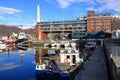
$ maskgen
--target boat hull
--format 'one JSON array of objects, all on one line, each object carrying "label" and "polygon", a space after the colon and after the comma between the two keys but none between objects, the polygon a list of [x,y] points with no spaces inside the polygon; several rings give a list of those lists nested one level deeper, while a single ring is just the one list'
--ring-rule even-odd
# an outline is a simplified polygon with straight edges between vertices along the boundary
[{"label": "boat hull", "polygon": [[36,70],[36,80],[69,80],[69,74],[67,73],[61,72],[57,72],[44,70]]}]

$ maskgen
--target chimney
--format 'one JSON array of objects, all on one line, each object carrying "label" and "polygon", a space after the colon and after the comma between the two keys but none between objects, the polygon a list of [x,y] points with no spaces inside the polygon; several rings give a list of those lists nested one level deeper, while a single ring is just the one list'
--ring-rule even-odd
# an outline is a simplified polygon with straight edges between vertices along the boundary
[{"label": "chimney", "polygon": [[40,12],[40,8],[38,4],[37,9],[37,23],[40,23],[41,21]]},{"label": "chimney", "polygon": [[36,34],[35,32],[36,38],[36,39],[41,40],[42,36],[41,34],[42,34],[41,29],[41,25],[40,21],[41,23],[40,12],[40,8],[38,4],[37,9],[37,22],[35,28]]},{"label": "chimney", "polygon": [[88,18],[89,17],[95,14],[95,11],[93,10],[88,10],[87,13]]}]

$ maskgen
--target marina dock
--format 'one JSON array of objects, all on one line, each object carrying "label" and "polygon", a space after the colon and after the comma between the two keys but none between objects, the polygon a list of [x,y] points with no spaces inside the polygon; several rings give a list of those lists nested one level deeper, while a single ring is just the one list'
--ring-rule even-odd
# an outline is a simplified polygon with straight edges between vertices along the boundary
[{"label": "marina dock", "polygon": [[107,70],[105,58],[104,52],[102,47],[100,46],[96,46],[96,47],[93,52],[93,53],[85,63],[83,66],[83,70],[82,68],[77,75],[74,80],[108,80]]}]

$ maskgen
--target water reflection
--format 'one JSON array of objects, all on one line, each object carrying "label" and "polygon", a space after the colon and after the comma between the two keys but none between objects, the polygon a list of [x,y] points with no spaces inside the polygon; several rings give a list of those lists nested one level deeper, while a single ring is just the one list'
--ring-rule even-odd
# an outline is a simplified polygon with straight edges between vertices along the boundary
[{"label": "water reflection", "polygon": [[[16,64],[16,63],[2,63],[2,66],[0,67],[0,70],[10,70],[10,69],[13,69],[21,66],[21,64]],[[0,65],[1,65],[1,64]]]},{"label": "water reflection", "polygon": [[41,64],[41,59],[39,59],[43,56],[47,55],[47,49],[41,49],[37,48],[36,51],[35,58],[36,64]]},{"label": "water reflection", "polygon": [[[52,73],[48,71],[47,73],[43,74],[36,74],[36,65],[46,64],[45,65],[43,69],[43,70],[54,69],[49,67],[52,65],[50,64],[51,62],[55,64],[56,64],[57,68],[53,70],[55,71],[55,70],[60,72],[64,71],[68,71],[73,68],[78,61],[79,52],[75,49],[65,48],[50,49],[38,49],[40,48],[34,49],[22,49],[14,47],[8,47],[4,52],[0,53],[0,80],[9,80],[7,79],[14,80],[58,80],[58,77],[61,80],[63,79],[59,76],[63,75],[63,74]],[[54,78],[53,75],[55,75],[57,74],[57,77]],[[65,74],[64,74],[65,77],[67,75]],[[46,76],[47,74],[47,78]],[[66,79],[67,80],[67,76]]]},{"label": "water reflection", "polygon": [[4,52],[0,53],[0,80],[9,80],[7,79],[12,80],[35,80],[35,71],[34,73],[35,69],[35,65],[31,62],[34,61],[35,56],[34,55],[35,53],[33,49],[31,50],[24,50],[18,49],[15,47],[13,48],[6,48],[6,50]]}]

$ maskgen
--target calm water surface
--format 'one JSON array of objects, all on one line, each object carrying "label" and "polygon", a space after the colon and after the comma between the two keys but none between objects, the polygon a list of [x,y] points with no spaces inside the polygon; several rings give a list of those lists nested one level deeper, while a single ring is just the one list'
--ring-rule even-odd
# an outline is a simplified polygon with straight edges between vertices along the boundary
[{"label": "calm water surface", "polygon": [[[42,49],[36,48],[38,49],[33,49],[21,50],[15,49],[8,52],[9,51],[5,51],[1,53],[0,54],[0,80],[37,80],[42,79],[40,78],[44,76],[45,77],[41,80],[57,80],[59,79],[55,79],[59,77],[54,78],[51,76],[47,76],[47,79],[45,75],[40,75],[36,74],[35,70],[36,64],[36,63],[39,64],[43,61],[39,60],[42,58],[40,57],[49,57],[53,59],[58,63],[60,63],[60,56],[59,54],[60,50],[58,49]],[[65,68],[61,66],[62,68],[60,69],[64,68],[65,70]],[[73,62],[75,61],[74,59]],[[63,51],[63,48],[62,49]]]},{"label": "calm water surface", "polygon": [[36,79],[35,68],[35,58],[36,50],[34,49],[30,49],[25,51],[20,50],[16,50],[7,52],[8,51],[0,53],[0,80],[38,80]]}]

